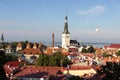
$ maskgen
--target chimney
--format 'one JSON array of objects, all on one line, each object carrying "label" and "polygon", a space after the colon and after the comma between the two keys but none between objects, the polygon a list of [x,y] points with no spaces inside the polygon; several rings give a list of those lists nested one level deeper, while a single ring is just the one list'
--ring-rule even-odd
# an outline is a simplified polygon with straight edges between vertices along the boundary
[{"label": "chimney", "polygon": [[52,33],[52,47],[54,47],[54,33]]}]

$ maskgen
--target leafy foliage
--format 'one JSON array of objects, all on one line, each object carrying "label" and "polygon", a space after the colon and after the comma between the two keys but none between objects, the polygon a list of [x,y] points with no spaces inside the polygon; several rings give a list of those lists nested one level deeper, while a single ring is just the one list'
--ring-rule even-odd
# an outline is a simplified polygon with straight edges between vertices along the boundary
[{"label": "leafy foliage", "polygon": [[3,66],[5,63],[5,56],[3,51],[0,51],[0,79],[3,80],[7,80],[6,77],[6,76]]},{"label": "leafy foliage", "polygon": [[120,80],[120,63],[117,63],[113,62],[115,63],[109,62],[107,62],[106,65],[103,65],[102,68],[98,73],[106,76],[103,77],[103,80]]},{"label": "leafy foliage", "polygon": [[112,57],[112,55],[111,54],[103,53],[102,56],[105,57]]},{"label": "leafy foliage", "polygon": [[84,48],[83,48],[81,52],[84,53],[94,53],[95,51],[94,47],[92,46],[91,45],[88,49]]},{"label": "leafy foliage", "polygon": [[87,49],[83,48],[81,52],[83,53],[87,53]]},{"label": "leafy foliage", "polygon": [[40,54],[39,56],[37,64],[39,66],[66,66],[72,63],[67,57],[63,55],[59,52],[57,53],[52,54],[54,55]]},{"label": "leafy foliage", "polygon": [[119,56],[120,56],[120,51],[116,52],[116,55]]},{"label": "leafy foliage", "polygon": [[16,55],[12,54],[5,54],[5,58],[6,62],[9,61],[17,61],[18,59],[18,57]]},{"label": "leafy foliage", "polygon": [[92,46],[90,46],[87,51],[89,52],[87,53],[94,53],[95,51],[94,47]]}]

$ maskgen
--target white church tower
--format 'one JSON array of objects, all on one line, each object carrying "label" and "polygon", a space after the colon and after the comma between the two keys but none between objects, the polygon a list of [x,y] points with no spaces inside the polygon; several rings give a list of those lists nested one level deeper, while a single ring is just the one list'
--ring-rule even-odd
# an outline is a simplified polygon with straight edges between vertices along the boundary
[{"label": "white church tower", "polygon": [[62,48],[68,49],[68,48],[70,45],[70,34],[68,30],[68,25],[67,16],[65,16],[65,21],[64,28],[64,32],[62,34]]}]

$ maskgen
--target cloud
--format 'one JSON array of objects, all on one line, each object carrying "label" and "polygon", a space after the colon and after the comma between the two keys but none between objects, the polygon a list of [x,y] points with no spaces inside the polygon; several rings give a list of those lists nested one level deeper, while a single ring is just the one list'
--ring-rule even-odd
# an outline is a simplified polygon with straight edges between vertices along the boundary
[{"label": "cloud", "polygon": [[78,11],[77,14],[80,15],[99,15],[105,12],[106,11],[106,7],[105,6],[97,5],[87,10]]}]

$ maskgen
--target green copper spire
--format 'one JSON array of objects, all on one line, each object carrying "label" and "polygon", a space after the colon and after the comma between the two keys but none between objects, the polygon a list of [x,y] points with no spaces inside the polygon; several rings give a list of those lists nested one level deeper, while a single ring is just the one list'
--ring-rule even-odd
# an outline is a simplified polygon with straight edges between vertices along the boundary
[{"label": "green copper spire", "polygon": [[65,16],[65,21],[64,30],[63,34],[70,34],[68,30],[68,25],[67,16]]}]

